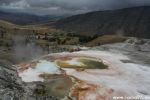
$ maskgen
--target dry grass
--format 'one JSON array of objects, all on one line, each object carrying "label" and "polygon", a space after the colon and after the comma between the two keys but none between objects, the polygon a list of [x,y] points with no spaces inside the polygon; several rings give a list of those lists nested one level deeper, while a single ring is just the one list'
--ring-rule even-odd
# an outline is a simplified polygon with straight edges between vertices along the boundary
[{"label": "dry grass", "polygon": [[36,40],[36,44],[42,47],[47,47],[49,45],[49,41],[45,40]]},{"label": "dry grass", "polygon": [[103,35],[105,36],[101,36],[97,38],[96,39],[91,41],[87,43],[86,42],[86,46],[95,46],[107,44],[116,43],[123,42],[127,39],[124,37],[113,35]]},{"label": "dry grass", "polygon": [[2,20],[0,20],[0,26],[2,26],[9,29],[10,28],[16,28],[20,25],[16,25],[6,21]]}]

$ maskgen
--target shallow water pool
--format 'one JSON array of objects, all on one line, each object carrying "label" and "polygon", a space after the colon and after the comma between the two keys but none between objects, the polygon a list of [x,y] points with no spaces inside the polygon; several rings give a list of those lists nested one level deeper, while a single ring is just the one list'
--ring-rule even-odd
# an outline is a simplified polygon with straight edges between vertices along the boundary
[{"label": "shallow water pool", "polygon": [[44,73],[47,74],[61,74],[60,68],[53,62],[48,61],[44,60],[39,60],[41,61],[38,61],[34,67],[32,66],[31,66],[27,69],[21,72],[19,72],[19,76],[21,77],[24,82],[28,82],[39,81],[44,81],[44,79],[40,77],[39,76],[39,75]]},{"label": "shallow water pool", "polygon": [[109,67],[107,65],[103,63],[104,62],[98,59],[91,58],[81,57],[75,57],[71,59],[61,60],[62,59],[56,60],[56,64],[59,66],[61,67],[59,68],[78,68],[93,69],[106,69]]}]

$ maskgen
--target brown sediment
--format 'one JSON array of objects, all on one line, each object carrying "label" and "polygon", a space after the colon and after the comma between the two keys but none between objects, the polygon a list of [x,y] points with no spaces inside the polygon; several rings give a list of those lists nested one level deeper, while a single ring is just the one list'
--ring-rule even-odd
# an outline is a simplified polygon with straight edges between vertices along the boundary
[{"label": "brown sediment", "polygon": [[64,86],[58,86],[54,89],[59,90],[63,90],[64,88]]},{"label": "brown sediment", "polygon": [[76,71],[80,72],[85,71],[86,68],[76,68]]},{"label": "brown sediment", "polygon": [[40,74],[39,77],[45,79],[49,79],[53,76],[51,74],[43,73],[44,74]]},{"label": "brown sediment", "polygon": [[28,63],[22,63],[17,65],[16,64],[18,72],[23,72],[23,71],[28,69],[30,66],[30,64]]},{"label": "brown sediment", "polygon": [[80,96],[84,96],[87,91],[91,91],[91,88],[93,92],[96,88],[97,87],[93,85],[89,85],[81,81],[78,81],[74,86],[72,89],[71,94],[72,97],[74,97],[78,100],[83,100],[81,99],[82,97]]},{"label": "brown sediment", "polygon": [[54,79],[58,78],[62,78],[68,76],[65,74],[50,74],[45,73],[41,74],[38,76],[46,80]]},{"label": "brown sediment", "polygon": [[36,66],[38,62],[39,64],[39,61],[35,61],[33,62],[25,63],[17,64],[16,66],[19,73],[24,71],[28,69],[29,68],[33,68],[33,70]]},{"label": "brown sediment", "polygon": [[[112,89],[108,89],[101,86],[99,86],[92,84],[87,83],[83,81],[76,79],[78,80],[71,90],[70,95],[72,97],[77,99],[78,100],[108,100],[109,97],[110,99],[110,95],[115,91]],[[93,95],[94,97],[92,98],[91,96]]]},{"label": "brown sediment", "polygon": [[30,65],[31,68],[36,69],[34,68],[38,65],[36,64],[40,62],[38,61],[33,61],[35,62],[31,62]]}]

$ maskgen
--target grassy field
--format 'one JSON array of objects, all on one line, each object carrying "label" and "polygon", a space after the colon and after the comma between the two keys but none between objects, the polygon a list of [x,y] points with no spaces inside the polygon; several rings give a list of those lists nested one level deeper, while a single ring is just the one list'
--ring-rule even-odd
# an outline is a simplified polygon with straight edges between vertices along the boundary
[{"label": "grassy field", "polygon": [[97,38],[85,44],[87,46],[95,46],[107,44],[116,43],[123,42],[128,38],[124,37],[115,35],[103,35],[105,36],[100,36]]}]

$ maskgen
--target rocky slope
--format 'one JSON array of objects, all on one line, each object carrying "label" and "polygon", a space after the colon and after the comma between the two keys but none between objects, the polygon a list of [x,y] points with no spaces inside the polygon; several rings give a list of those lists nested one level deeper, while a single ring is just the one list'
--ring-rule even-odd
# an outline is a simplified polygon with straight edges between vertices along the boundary
[{"label": "rocky slope", "polygon": [[150,24],[150,7],[142,6],[144,7],[139,7],[127,8],[118,10],[108,11],[101,11],[93,12],[85,14],[78,15],[70,17],[57,21],[55,25],[56,27],[57,28],[69,31],[74,32],[93,34],[97,33],[98,34],[116,34],[128,36],[139,37],[150,38],[149,30]]},{"label": "rocky slope", "polygon": [[12,65],[11,67],[11,64],[5,61],[0,61],[0,99],[3,100],[21,100],[19,99],[25,100],[24,94],[25,92],[24,84],[18,76],[16,70]]}]

